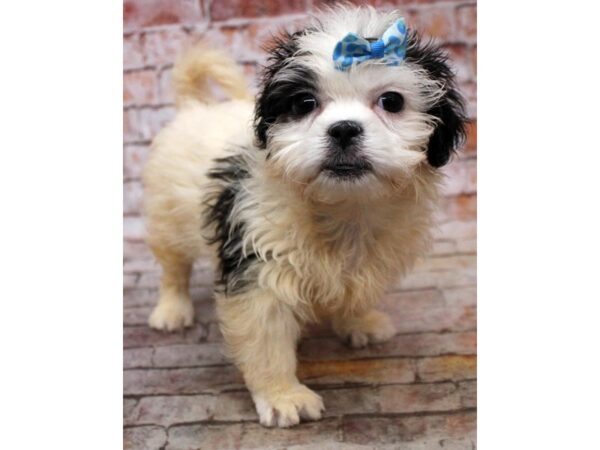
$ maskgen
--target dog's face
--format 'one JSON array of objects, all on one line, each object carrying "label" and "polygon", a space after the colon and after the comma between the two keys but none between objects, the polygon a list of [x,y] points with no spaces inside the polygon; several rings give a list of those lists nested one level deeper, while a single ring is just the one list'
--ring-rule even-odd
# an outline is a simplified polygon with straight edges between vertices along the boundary
[{"label": "dog's face", "polygon": [[417,175],[419,167],[425,164],[435,168],[445,165],[454,149],[464,136],[464,110],[461,98],[455,89],[453,75],[442,52],[435,46],[422,44],[417,34],[409,33],[405,60],[398,66],[385,65],[379,60],[370,60],[353,66],[347,71],[336,70],[331,56],[336,43],[351,31],[363,37],[377,39],[397,19],[398,15],[377,13],[369,8],[338,8],[325,16],[319,24],[278,41],[271,51],[270,65],[265,70],[262,89],[257,102],[255,124],[259,144],[266,152],[267,163],[272,173],[289,183],[295,183],[302,189],[337,198],[349,195],[382,195],[407,183]]}]

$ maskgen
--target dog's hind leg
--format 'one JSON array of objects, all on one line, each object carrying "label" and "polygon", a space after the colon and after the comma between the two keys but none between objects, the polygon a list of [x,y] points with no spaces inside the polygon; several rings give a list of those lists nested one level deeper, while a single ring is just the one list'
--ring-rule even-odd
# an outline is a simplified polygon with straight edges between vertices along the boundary
[{"label": "dog's hind leg", "polygon": [[160,285],[160,294],[159,301],[152,313],[149,319],[149,325],[157,329],[171,331],[192,325],[194,316],[193,306],[189,294],[189,281],[193,262],[184,257],[178,255],[153,248],[154,253],[163,270],[163,273]]},{"label": "dog's hind leg", "polygon": [[384,342],[392,338],[397,333],[394,326],[388,314],[372,309],[361,314],[345,315],[342,314],[334,316],[332,322],[334,332],[343,339],[347,341],[352,347],[357,348],[363,347],[370,343],[379,343]]}]

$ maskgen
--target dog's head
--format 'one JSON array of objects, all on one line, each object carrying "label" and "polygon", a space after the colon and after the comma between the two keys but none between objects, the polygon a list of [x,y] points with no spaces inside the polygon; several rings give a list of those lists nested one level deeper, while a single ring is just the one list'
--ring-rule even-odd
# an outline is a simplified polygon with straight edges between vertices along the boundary
[{"label": "dog's head", "polygon": [[447,163],[452,153],[464,138],[465,113],[462,99],[456,89],[453,73],[442,50],[432,43],[424,43],[416,32],[408,31],[404,59],[397,65],[388,65],[381,59],[370,59],[341,70],[335,67],[332,55],[338,42],[350,32],[373,41],[381,38],[384,33],[400,16],[396,13],[379,13],[370,7],[353,8],[339,7],[328,12],[314,26],[279,39],[271,49],[269,63],[264,71],[261,91],[256,103],[255,128],[258,144],[266,153],[268,166],[279,178],[304,186],[311,186],[312,191],[340,195],[354,195],[359,192],[378,195],[406,184],[415,176],[422,165],[438,168]]}]

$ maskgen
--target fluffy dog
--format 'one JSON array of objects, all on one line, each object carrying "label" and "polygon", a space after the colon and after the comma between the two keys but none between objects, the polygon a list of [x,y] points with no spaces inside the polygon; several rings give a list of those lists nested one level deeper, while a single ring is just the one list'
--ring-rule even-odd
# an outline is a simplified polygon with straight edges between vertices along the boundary
[{"label": "fluffy dog", "polygon": [[[401,62],[380,57],[354,61],[341,56],[344,67],[336,66],[332,54],[349,31],[375,44],[399,19],[398,13],[379,13],[371,8],[339,7],[328,11],[309,28],[281,38],[272,47],[256,101],[249,95],[241,72],[230,60],[202,43],[190,49],[176,64],[173,75],[178,105],[177,117],[156,136],[144,176],[148,242],[163,269],[159,301],[148,322],[153,328],[171,330],[192,325],[193,307],[187,290],[192,264],[200,255],[213,255],[218,271],[215,293],[218,315],[227,350],[242,372],[262,425],[286,427],[299,423],[300,419],[319,420],[324,407],[321,397],[297,380],[295,347],[304,323],[330,319],[334,332],[355,347],[387,340],[396,333],[390,318],[375,308],[386,288],[428,250],[432,217],[441,175],[438,171],[464,137],[464,108],[445,55],[435,44],[424,43],[416,32],[407,32],[404,50],[397,52]],[[210,77],[232,98],[219,103],[210,95]]]}]

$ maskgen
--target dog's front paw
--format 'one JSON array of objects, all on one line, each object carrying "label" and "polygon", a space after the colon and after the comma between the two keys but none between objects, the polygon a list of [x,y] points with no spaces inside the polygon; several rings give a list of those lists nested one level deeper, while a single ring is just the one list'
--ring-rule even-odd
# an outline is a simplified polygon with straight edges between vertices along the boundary
[{"label": "dog's front paw", "polygon": [[160,301],[151,314],[149,320],[149,325],[155,329],[171,331],[191,326],[193,322],[194,314],[192,302],[179,300],[177,301]]},{"label": "dog's front paw", "polygon": [[270,427],[290,427],[298,424],[301,418],[307,420],[319,420],[322,416],[324,409],[324,405],[321,397],[304,385],[299,384],[294,387],[275,394],[262,392],[253,394],[253,397],[260,422],[263,426]]},{"label": "dog's front paw", "polygon": [[395,334],[396,330],[390,318],[387,314],[373,310],[363,316],[350,318],[341,318],[334,321],[334,331],[354,348],[360,348],[364,347],[370,343],[379,343],[384,342],[392,338]]}]

